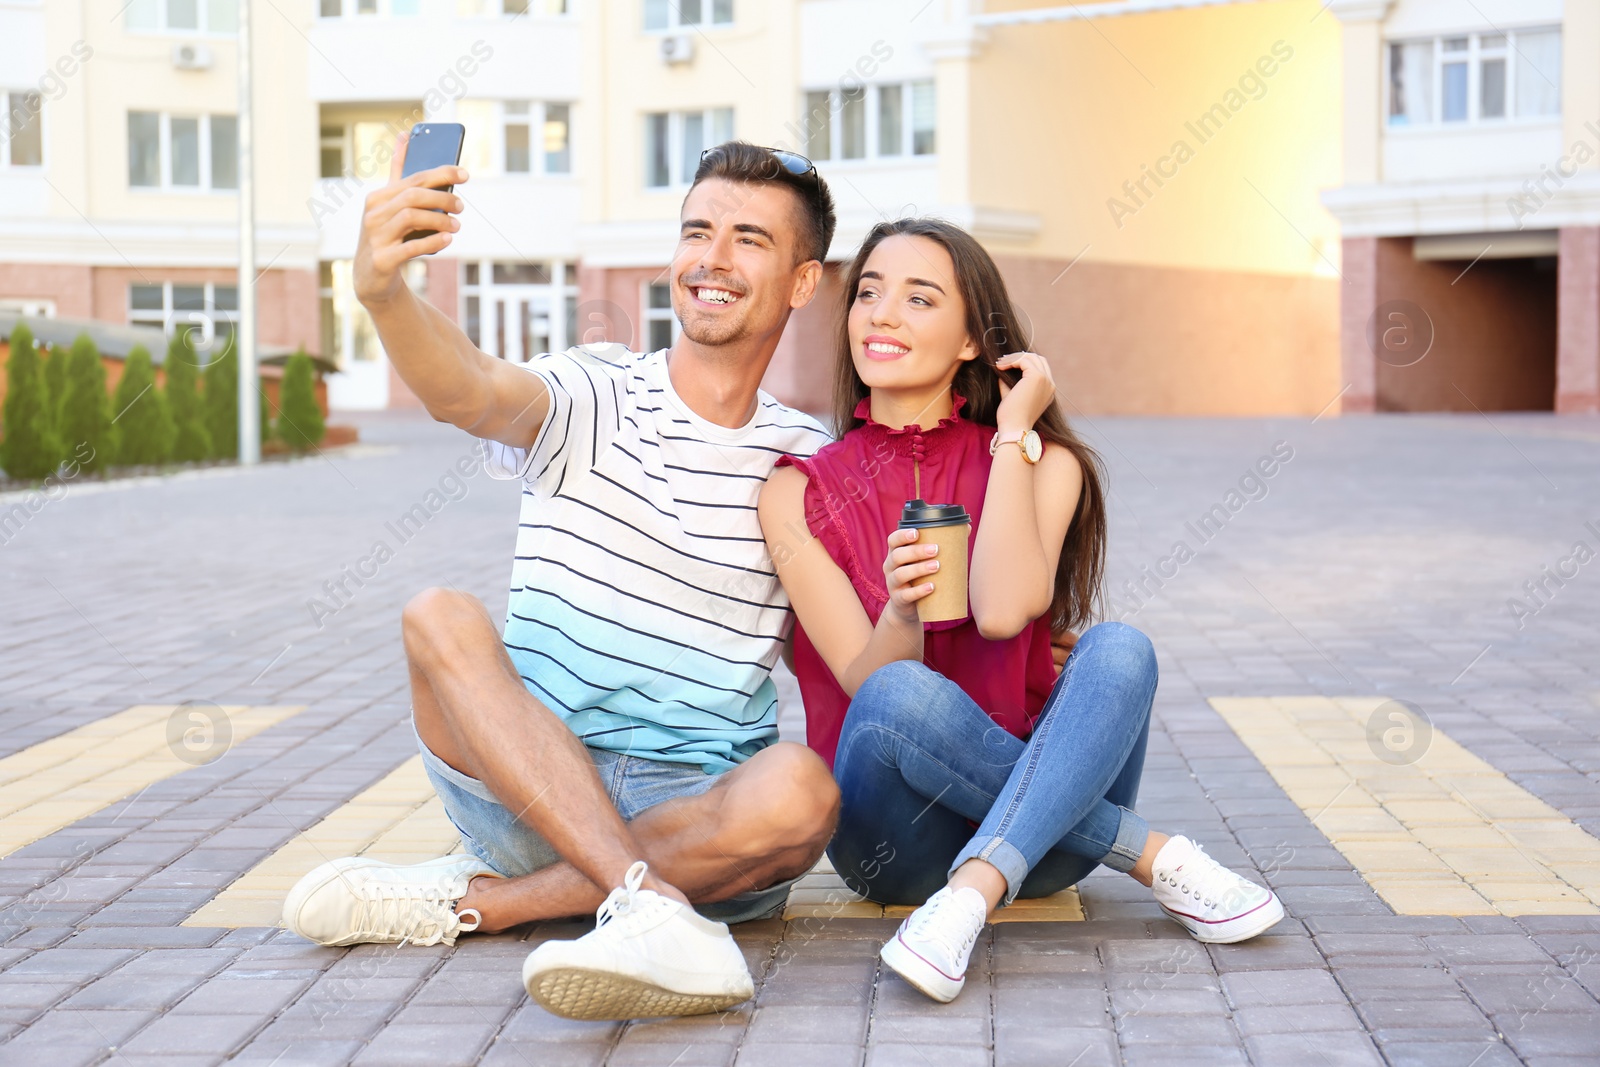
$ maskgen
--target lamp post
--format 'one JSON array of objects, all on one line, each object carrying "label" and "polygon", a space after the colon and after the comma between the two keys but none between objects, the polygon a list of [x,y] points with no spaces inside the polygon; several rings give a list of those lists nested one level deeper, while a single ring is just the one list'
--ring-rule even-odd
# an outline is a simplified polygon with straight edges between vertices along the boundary
[{"label": "lamp post", "polygon": [[235,338],[238,362],[238,458],[241,465],[252,465],[260,462],[260,439],[256,324],[255,255],[251,38],[251,0],[238,0],[238,68],[239,72],[237,122],[238,155],[239,240],[238,319]]}]

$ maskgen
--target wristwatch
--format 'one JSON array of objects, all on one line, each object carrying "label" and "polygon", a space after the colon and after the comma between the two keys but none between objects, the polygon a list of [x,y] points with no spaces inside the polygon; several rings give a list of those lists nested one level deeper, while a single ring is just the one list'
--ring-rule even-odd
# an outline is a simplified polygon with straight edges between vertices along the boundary
[{"label": "wristwatch", "polygon": [[1030,465],[1038,463],[1042,456],[1043,447],[1041,438],[1035,430],[1029,429],[1020,433],[1013,432],[1003,435],[997,431],[992,438],[989,449],[990,456],[994,456],[1002,444],[1016,443],[1025,459]]}]

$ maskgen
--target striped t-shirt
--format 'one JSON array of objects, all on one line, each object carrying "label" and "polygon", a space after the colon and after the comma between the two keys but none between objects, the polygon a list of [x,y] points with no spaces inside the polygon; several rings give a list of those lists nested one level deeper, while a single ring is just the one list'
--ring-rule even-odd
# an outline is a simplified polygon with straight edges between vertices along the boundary
[{"label": "striped t-shirt", "polygon": [[531,450],[489,443],[486,468],[492,476],[523,479],[523,497],[504,639],[509,656],[529,689],[592,747],[723,771],[744,760],[776,739],[776,692],[770,676],[792,620],[763,538],[756,511],[757,495],[781,454],[810,455],[832,439],[815,420],[760,393],[757,413],[745,427],[725,428],[695,415],[675,393],[668,378],[666,351],[639,355],[620,345],[599,344],[536,356],[525,365],[550,391],[550,409]]}]

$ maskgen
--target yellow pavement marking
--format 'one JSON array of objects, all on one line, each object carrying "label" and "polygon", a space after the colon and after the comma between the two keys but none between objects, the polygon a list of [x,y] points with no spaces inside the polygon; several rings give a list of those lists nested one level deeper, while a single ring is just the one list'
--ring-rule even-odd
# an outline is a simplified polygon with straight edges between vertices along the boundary
[{"label": "yellow pavement marking", "polygon": [[399,863],[416,863],[461,850],[461,840],[427,778],[419,755],[412,758],[272,854],[185,920],[183,925],[209,927],[276,926],[280,923],[284,898],[298,879],[322,863],[338,856],[367,855]]},{"label": "yellow pavement marking", "polygon": [[[807,918],[903,918],[914,910],[913,906],[880,905],[851,892],[825,855],[813,869],[791,888],[783,916],[785,920]],[[996,912],[991,921],[995,923],[1026,921],[1083,921],[1085,917],[1076,886],[1048,897],[1017,900],[1011,905]]]},{"label": "yellow pavement marking", "polygon": [[88,724],[0,759],[0,858],[170,777],[223,756],[231,747],[304,710],[303,706],[261,707],[201,705],[139,705]]},{"label": "yellow pavement marking", "polygon": [[1397,913],[1410,915],[1525,914],[1600,914],[1600,841],[1433,727],[1430,745],[1414,763],[1397,766],[1379,759],[1368,745],[1366,723],[1385,698],[1256,697],[1210,699],[1210,703],[1300,808]]}]

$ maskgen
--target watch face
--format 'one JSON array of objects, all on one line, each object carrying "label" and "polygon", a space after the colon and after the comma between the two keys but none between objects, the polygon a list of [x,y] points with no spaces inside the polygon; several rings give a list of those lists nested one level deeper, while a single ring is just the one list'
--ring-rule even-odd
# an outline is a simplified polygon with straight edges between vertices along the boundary
[{"label": "watch face", "polygon": [[1042,456],[1042,441],[1036,431],[1030,430],[1023,435],[1021,443],[1025,456],[1030,462],[1037,463]]}]

